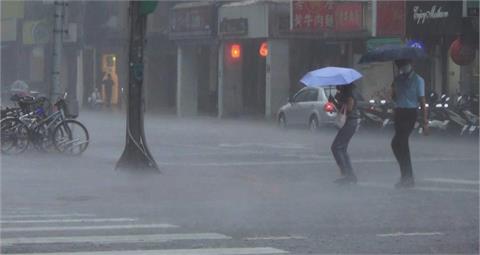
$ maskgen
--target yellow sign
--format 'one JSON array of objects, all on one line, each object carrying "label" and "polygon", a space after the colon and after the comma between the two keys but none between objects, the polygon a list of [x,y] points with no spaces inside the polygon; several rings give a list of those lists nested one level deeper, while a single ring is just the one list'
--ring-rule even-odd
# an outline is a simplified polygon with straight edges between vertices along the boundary
[{"label": "yellow sign", "polygon": [[25,2],[23,1],[17,1],[7,0],[5,1],[0,1],[1,14],[1,18],[3,19],[16,18],[24,18],[24,8]]}]

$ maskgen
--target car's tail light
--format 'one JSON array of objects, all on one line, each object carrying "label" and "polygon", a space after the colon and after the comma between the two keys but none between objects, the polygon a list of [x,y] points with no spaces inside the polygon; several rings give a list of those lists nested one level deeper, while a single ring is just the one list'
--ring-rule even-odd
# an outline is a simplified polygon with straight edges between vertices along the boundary
[{"label": "car's tail light", "polygon": [[330,102],[327,102],[324,106],[324,111],[327,112],[334,112],[335,108],[334,104]]}]

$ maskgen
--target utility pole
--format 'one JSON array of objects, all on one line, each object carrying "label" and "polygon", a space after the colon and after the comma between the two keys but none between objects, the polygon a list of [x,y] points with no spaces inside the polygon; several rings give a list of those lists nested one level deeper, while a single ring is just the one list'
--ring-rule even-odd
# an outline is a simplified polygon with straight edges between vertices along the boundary
[{"label": "utility pole", "polygon": [[125,148],[123,153],[116,165],[116,169],[137,171],[138,170],[152,170],[159,173],[159,168],[148,149],[144,131],[144,117],[145,103],[143,89],[144,68],[143,59],[146,30],[147,14],[152,13],[158,3],[155,1],[129,1],[129,8],[130,28],[129,51],[129,63],[127,98],[127,107],[126,140]]},{"label": "utility pole", "polygon": [[55,9],[54,20],[55,18],[54,31],[53,57],[52,80],[52,84],[50,90],[50,99],[53,103],[58,97],[62,96],[62,88],[60,80],[60,72],[62,59],[63,37],[65,32],[64,28],[65,10],[66,4],[64,0],[59,0],[54,2]]}]

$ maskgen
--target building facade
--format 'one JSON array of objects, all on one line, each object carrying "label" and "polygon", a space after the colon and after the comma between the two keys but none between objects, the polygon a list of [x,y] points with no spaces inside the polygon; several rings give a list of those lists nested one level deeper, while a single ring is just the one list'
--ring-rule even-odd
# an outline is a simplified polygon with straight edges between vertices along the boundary
[{"label": "building facade", "polygon": [[[478,95],[478,1],[380,1],[376,0],[354,1],[300,1],[264,0],[220,1],[160,1],[154,13],[150,14],[148,20],[145,68],[146,110],[154,112],[172,112],[180,116],[210,115],[222,118],[248,116],[273,119],[278,109],[289,97],[304,86],[298,82],[307,71],[327,66],[341,66],[357,68],[364,75],[358,86],[366,99],[387,97],[389,87],[396,71],[392,63],[357,64],[361,56],[369,50],[385,44],[400,44],[413,43],[425,49],[430,58],[416,62],[416,70],[425,78],[427,90],[439,93]],[[114,107],[121,105],[128,80],[128,2],[90,1],[71,1],[66,9],[64,25],[68,33],[64,38],[61,76],[62,86],[79,105],[86,105],[96,87],[105,101],[105,92],[101,85],[104,78],[110,73],[114,81],[111,102]],[[16,80],[24,80],[35,90],[48,94],[51,82],[52,64],[54,6],[52,1],[2,1],[1,31],[2,69],[2,92]]]}]

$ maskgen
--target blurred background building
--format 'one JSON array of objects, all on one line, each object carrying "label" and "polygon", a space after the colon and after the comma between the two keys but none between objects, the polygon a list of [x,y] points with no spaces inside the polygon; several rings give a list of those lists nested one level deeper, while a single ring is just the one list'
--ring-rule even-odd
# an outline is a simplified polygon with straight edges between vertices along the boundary
[{"label": "blurred background building", "polygon": [[[393,63],[357,64],[361,55],[372,48],[387,44],[413,44],[426,50],[430,58],[417,62],[417,71],[425,78],[427,90],[439,93],[478,95],[479,80],[478,51],[478,1],[316,1],[247,0],[243,1],[160,1],[155,11],[148,19],[145,78],[146,104],[148,112],[168,112],[183,116],[208,115],[222,117],[244,116],[273,119],[279,107],[302,86],[298,81],[303,74],[310,70],[326,66],[344,66],[358,68],[364,75],[359,85],[364,98],[385,97],[394,73]],[[107,74],[111,74],[114,82],[111,104],[118,109],[123,103],[122,91],[126,86],[128,70],[128,1],[67,1],[64,24],[65,32],[63,43],[61,82],[64,90],[69,92],[69,98],[85,108],[94,89],[98,87],[103,98],[105,94],[101,85]],[[7,100],[9,86],[16,80],[24,80],[32,89],[48,95],[52,81],[54,2],[50,0],[38,1],[1,1],[1,76],[2,100]]]}]

